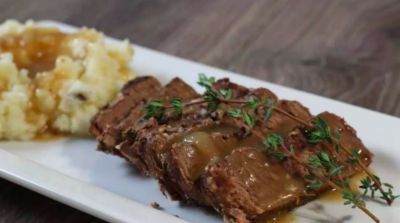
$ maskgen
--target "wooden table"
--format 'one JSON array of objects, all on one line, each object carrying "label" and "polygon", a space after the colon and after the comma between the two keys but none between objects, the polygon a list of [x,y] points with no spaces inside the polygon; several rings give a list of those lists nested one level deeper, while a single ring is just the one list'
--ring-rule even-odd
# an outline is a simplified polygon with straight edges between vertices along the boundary
[{"label": "wooden table", "polygon": [[[94,27],[115,38],[127,38],[135,43],[182,57],[241,73],[272,82],[311,92],[400,117],[400,2],[395,0],[343,0],[339,1],[285,0],[268,1],[264,0],[142,0],[83,0],[56,1],[52,0],[0,0],[0,20],[11,18],[23,20],[32,18],[36,20],[49,19],[56,20],[78,26]],[[0,180],[0,222],[102,222],[93,217],[3,180]]]}]

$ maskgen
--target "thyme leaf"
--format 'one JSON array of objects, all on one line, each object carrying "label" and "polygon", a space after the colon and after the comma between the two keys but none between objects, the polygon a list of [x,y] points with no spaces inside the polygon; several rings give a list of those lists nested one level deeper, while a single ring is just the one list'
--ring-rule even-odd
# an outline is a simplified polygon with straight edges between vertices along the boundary
[{"label": "thyme leaf", "polygon": [[241,109],[237,108],[235,108],[227,112],[228,116],[235,118],[237,118],[241,117],[241,113],[242,113]]},{"label": "thyme leaf", "polygon": [[249,113],[244,110],[242,112],[243,119],[245,124],[251,128],[255,125],[255,118],[250,115]]},{"label": "thyme leaf", "polygon": [[173,110],[173,114],[177,116],[181,115],[183,111],[183,101],[179,98],[173,98],[171,101],[171,105]]},{"label": "thyme leaf", "polygon": [[221,89],[220,92],[224,99],[232,99],[232,97],[233,93],[231,89]]},{"label": "thyme leaf", "polygon": [[213,83],[215,82],[215,78],[213,77],[207,77],[205,74],[201,73],[200,72],[198,81],[197,83],[201,86],[208,88],[211,88]]},{"label": "thyme leaf", "polygon": [[317,117],[317,118],[313,120],[314,127],[313,128],[309,134],[308,137],[308,141],[311,143],[315,144],[321,142],[328,141],[329,143],[333,143],[333,141],[330,127],[327,124],[321,117]]},{"label": "thyme leaf", "polygon": [[274,133],[270,133],[266,138],[263,143],[267,148],[276,148],[280,145],[282,144],[283,140],[282,136],[279,136],[281,135]]},{"label": "thyme leaf", "polygon": [[165,108],[163,104],[160,100],[152,100],[148,102],[145,107],[145,119],[149,119],[149,118],[153,117],[157,119],[161,119],[164,114],[165,110]]},{"label": "thyme leaf", "polygon": [[273,108],[271,106],[266,112],[264,116],[263,122],[264,121],[266,124],[268,122],[272,115],[272,112]]},{"label": "thyme leaf", "polygon": [[228,104],[240,104],[240,108],[232,108],[226,112],[226,115],[233,118],[241,118],[247,128],[246,135],[253,134],[260,138],[265,138],[252,129],[255,125],[260,111],[259,107],[262,106],[266,109],[262,117],[264,122],[268,122],[272,116],[272,112],[276,111],[296,121],[300,124],[308,128],[305,134],[308,142],[312,144],[322,143],[323,147],[327,143],[331,144],[335,150],[329,151],[332,155],[324,151],[317,151],[312,155],[308,157],[305,161],[297,158],[292,143],[287,149],[283,142],[283,138],[279,134],[271,133],[263,140],[266,154],[279,160],[289,158],[303,166],[309,173],[304,177],[308,183],[306,189],[317,190],[325,183],[329,186],[336,189],[341,192],[342,196],[345,200],[344,204],[359,208],[371,217],[376,222],[380,221],[369,210],[365,208],[365,204],[360,195],[351,191],[348,177],[342,175],[346,167],[336,161],[335,151],[337,155],[342,151],[346,152],[348,156],[345,163],[352,165],[359,165],[369,176],[361,180],[360,189],[363,190],[362,196],[369,195],[373,197],[377,196],[376,192],[380,192],[379,198],[384,199],[390,205],[394,200],[400,196],[393,193],[393,185],[386,183],[382,183],[378,177],[370,173],[361,161],[361,157],[357,149],[349,149],[340,144],[342,136],[339,129],[332,131],[330,126],[320,117],[316,117],[311,124],[295,117],[280,108],[275,107],[275,101],[269,98],[265,99],[259,98],[253,96],[247,99],[232,99],[233,95],[232,89],[223,89],[217,90],[213,89],[214,77],[208,77],[203,74],[199,74],[198,84],[206,89],[202,98],[187,102],[183,102],[180,98],[175,98],[170,101],[169,105],[165,105],[159,100],[151,100],[144,107],[146,119],[152,118],[161,119],[165,114],[167,109],[172,109],[172,114],[177,116],[182,114],[185,106],[197,104],[207,104],[208,110],[215,111],[219,108],[221,103]]},{"label": "thyme leaf", "polygon": [[321,182],[317,180],[317,181],[314,182],[307,185],[306,188],[310,190],[317,190],[321,188],[322,186],[322,182]]}]

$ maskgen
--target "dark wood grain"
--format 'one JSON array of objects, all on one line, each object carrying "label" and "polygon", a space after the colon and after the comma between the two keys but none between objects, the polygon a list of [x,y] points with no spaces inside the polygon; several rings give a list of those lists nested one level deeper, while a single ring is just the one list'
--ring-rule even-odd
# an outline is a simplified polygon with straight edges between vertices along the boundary
[{"label": "dark wood grain", "polygon": [[[94,27],[113,37],[122,38],[129,38],[132,42],[172,54],[273,82],[322,95],[361,106],[396,116],[400,116],[400,2],[395,0],[343,0],[329,1],[307,0],[278,0],[274,1],[256,0],[173,0],[102,0],[74,0],[64,1],[42,0],[30,1],[0,0],[0,20],[11,18],[24,20],[32,18],[36,20],[49,19],[65,22],[73,25]],[[0,179],[0,222],[95,222],[99,220]]]}]

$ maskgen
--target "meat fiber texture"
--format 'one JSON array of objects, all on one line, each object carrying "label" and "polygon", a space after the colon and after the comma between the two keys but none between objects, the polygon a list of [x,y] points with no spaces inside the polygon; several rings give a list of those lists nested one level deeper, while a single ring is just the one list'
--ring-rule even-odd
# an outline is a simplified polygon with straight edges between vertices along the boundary
[{"label": "meat fiber texture", "polygon": [[[317,197],[326,187],[311,195],[304,188],[306,171],[301,165],[290,160],[279,161],[266,155],[262,150],[261,140],[246,136],[242,123],[223,112],[231,109],[232,105],[221,104],[220,110],[210,113],[205,105],[197,105],[185,108],[181,117],[169,116],[160,120],[143,118],[144,105],[152,98],[167,102],[176,96],[186,101],[200,97],[191,87],[177,77],[164,87],[153,77],[141,77],[127,84],[118,98],[114,102],[107,106],[93,119],[91,131],[98,141],[100,150],[122,156],[134,164],[143,175],[151,176],[157,179],[163,193],[167,194],[173,199],[212,207],[222,214],[226,222],[253,222],[272,213],[291,209]],[[254,129],[264,135],[277,133],[283,136],[285,146],[294,145],[296,156],[304,160],[318,151],[333,151],[333,145],[323,144],[310,144],[305,137],[304,126],[283,114],[278,112],[273,112],[267,123],[263,122],[265,110],[261,107],[259,111],[253,114],[256,118]],[[249,89],[231,82],[227,79],[222,79],[213,84],[214,90],[231,89],[234,99],[249,99],[256,97],[273,101],[278,108],[310,124],[314,117],[306,107],[295,101],[279,100],[274,93],[265,88]],[[340,130],[342,145],[348,148],[358,148],[363,161],[368,166],[372,155],[365,147],[352,128],[342,118],[327,112],[317,115],[325,120],[332,130]],[[344,174],[350,176],[361,170],[345,164]],[[338,154],[337,160],[344,164],[347,156]],[[292,188],[285,189],[284,185],[291,185]]]}]

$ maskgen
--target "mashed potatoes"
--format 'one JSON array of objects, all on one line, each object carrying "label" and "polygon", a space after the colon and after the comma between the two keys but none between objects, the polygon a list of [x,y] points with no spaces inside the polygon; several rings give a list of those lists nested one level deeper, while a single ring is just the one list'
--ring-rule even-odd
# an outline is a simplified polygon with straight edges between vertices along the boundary
[{"label": "mashed potatoes", "polygon": [[67,133],[75,135],[88,135],[90,120],[100,108],[112,100],[117,94],[125,82],[133,78],[133,73],[128,66],[134,52],[128,42],[105,44],[103,35],[91,29],[81,29],[78,33],[68,34],[53,28],[41,28],[32,22],[24,24],[9,20],[0,26],[0,139],[24,140],[33,138],[45,132]]}]

